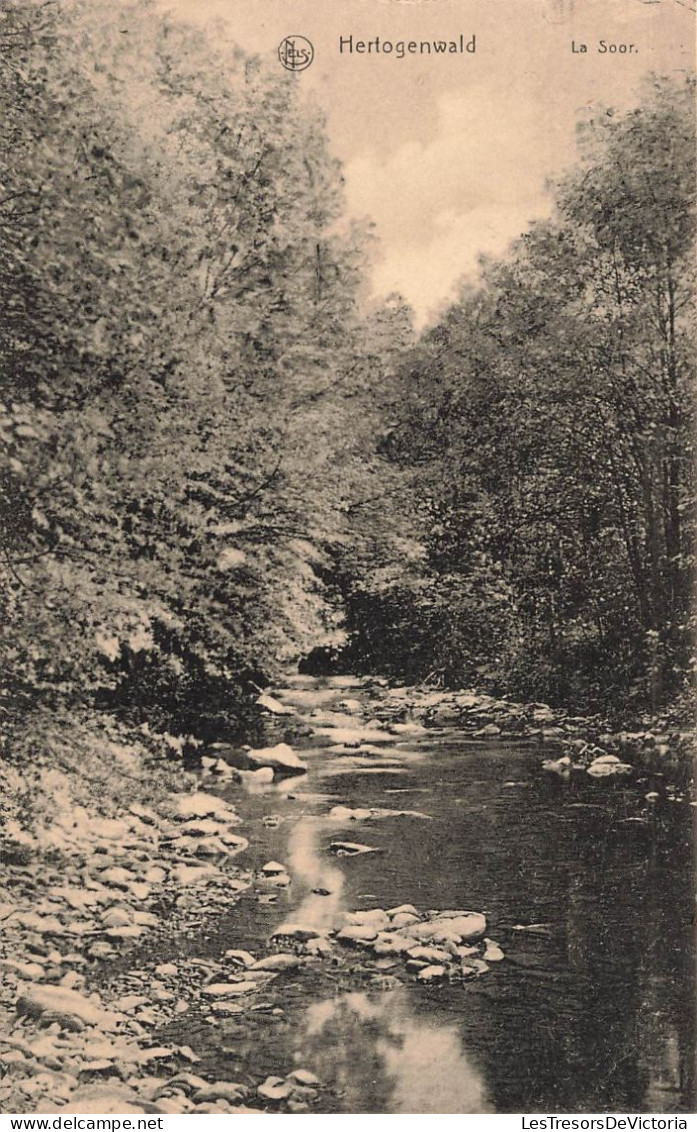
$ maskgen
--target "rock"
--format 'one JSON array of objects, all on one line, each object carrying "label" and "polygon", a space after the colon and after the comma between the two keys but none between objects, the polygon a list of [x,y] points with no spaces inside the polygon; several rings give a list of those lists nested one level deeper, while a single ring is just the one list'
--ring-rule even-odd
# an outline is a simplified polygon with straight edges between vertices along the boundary
[{"label": "rock", "polygon": [[256,961],[255,957],[250,952],[239,949],[230,949],[224,953],[224,958],[235,965],[246,967],[252,967]]},{"label": "rock", "polygon": [[8,959],[0,959],[0,967],[14,972],[24,978],[31,980],[37,980],[44,977],[45,971],[43,966],[34,962],[24,962]]},{"label": "rock", "polygon": [[108,928],[105,933],[109,939],[122,940],[126,940],[138,938],[143,934],[144,930],[143,926],[135,924],[123,927]]},{"label": "rock", "polygon": [[154,1047],[138,1050],[137,1060],[139,1064],[148,1065],[154,1061],[169,1060],[176,1056],[176,1050],[169,1047]]},{"label": "rock", "polygon": [[348,698],[340,701],[337,705],[338,709],[345,713],[360,713],[363,709],[363,705],[360,700],[352,698]]},{"label": "rock", "polygon": [[213,1014],[224,1015],[239,1015],[245,1013],[245,1007],[238,1003],[227,1000],[217,1000],[212,1005]]},{"label": "rock", "polygon": [[84,985],[85,983],[85,976],[73,970],[68,970],[59,981],[59,985],[69,989],[75,989]]},{"label": "rock", "polygon": [[403,935],[400,933],[379,933],[373,949],[377,956],[388,956],[401,955],[418,945],[418,941],[412,936]]},{"label": "rock", "polygon": [[189,1102],[177,1096],[173,1097],[168,1097],[158,1098],[157,1109],[158,1113],[173,1114],[185,1114],[188,1110]]},{"label": "rock", "polygon": [[193,1096],[193,1100],[198,1103],[220,1100],[225,1100],[234,1105],[248,1096],[248,1089],[242,1084],[219,1081],[211,1084],[205,1084],[197,1089]]},{"label": "rock", "polygon": [[463,710],[468,711],[478,708],[483,703],[483,696],[472,692],[462,692],[455,694],[454,699],[455,703]]},{"label": "rock", "polygon": [[399,928],[405,927],[420,921],[420,916],[406,912],[402,912],[392,917],[391,922],[392,926]]},{"label": "rock", "polygon": [[282,887],[280,888],[288,887],[292,882],[290,875],[284,872],[282,873],[264,878],[267,884],[277,887]]},{"label": "rock", "polygon": [[175,964],[167,963],[158,965],[155,969],[155,973],[160,976],[176,976],[178,973],[178,968]]},{"label": "rock", "polygon": [[365,853],[371,853],[382,852],[379,848],[358,843],[353,843],[340,841],[330,843],[329,850],[337,856],[354,856]]},{"label": "rock", "polygon": [[281,702],[266,694],[261,694],[256,701],[256,706],[266,713],[276,716],[292,716],[296,714],[295,709],[290,706],[282,704]]},{"label": "rock", "polygon": [[448,927],[459,934],[460,938],[463,943],[474,943],[484,938],[487,926],[484,914],[473,912],[467,912],[456,917],[451,918],[448,922]]},{"label": "rock", "polygon": [[419,914],[416,908],[410,904],[404,904],[387,910],[388,916],[393,917],[402,914],[409,914],[419,919]]},{"label": "rock", "polygon": [[273,876],[285,873],[287,871],[284,865],[276,861],[270,861],[261,867],[261,872],[266,876]]},{"label": "rock", "polygon": [[192,884],[197,884],[209,880],[213,877],[219,875],[219,871],[216,867],[211,865],[191,866],[180,865],[174,868],[171,875],[172,880],[179,886],[186,886]]},{"label": "rock", "polygon": [[485,963],[498,962],[505,958],[504,953],[498,944],[491,940],[485,939],[486,947],[482,957]]},{"label": "rock", "polygon": [[111,944],[110,944],[105,941],[98,941],[91,945],[88,952],[90,958],[102,960],[109,957],[114,954],[114,950]]},{"label": "rock", "polygon": [[252,769],[257,770],[261,768],[271,768],[277,777],[307,773],[307,764],[302,761],[289,745],[281,743],[273,747],[248,750],[249,763]]},{"label": "rock", "polygon": [[99,1026],[106,1030],[113,1029],[118,1021],[118,1016],[106,1011],[76,990],[56,986],[41,985],[25,988],[17,999],[16,1008],[18,1014],[36,1018],[44,1016],[55,1017],[64,1028],[80,1029],[82,1024]]},{"label": "rock", "polygon": [[129,1093],[116,1092],[111,1089],[106,1089],[102,1086],[97,1096],[84,1097],[81,1092],[74,1093],[70,1103],[51,1109],[44,1109],[45,1112],[69,1113],[89,1115],[96,1114],[144,1114],[148,1112],[158,1111],[156,1106],[150,1104],[147,1108],[139,1103],[135,1093]]},{"label": "rock", "polygon": [[321,930],[316,929],[312,927],[288,922],[281,925],[272,934],[272,939],[283,938],[289,938],[304,943],[310,940],[320,937],[324,934]]},{"label": "rock", "polygon": [[615,776],[623,776],[629,774],[633,771],[633,767],[629,764],[621,763],[615,756],[605,755],[594,760],[587,768],[587,774],[597,778]]},{"label": "rock", "polygon": [[424,983],[429,983],[441,980],[445,977],[446,973],[445,967],[441,965],[430,965],[425,967],[417,972],[417,981]]},{"label": "rock", "polygon": [[390,924],[390,920],[387,913],[382,909],[377,909],[361,910],[348,914],[345,919],[345,925],[368,925],[379,931]]},{"label": "rock", "polygon": [[220,838],[202,838],[194,845],[194,852],[197,857],[210,858],[219,857],[227,851],[225,846]]},{"label": "rock", "polygon": [[439,964],[447,962],[450,957],[448,952],[435,947],[429,947],[418,945],[408,950],[407,955],[412,959],[416,959],[424,962],[427,964]]},{"label": "rock", "polygon": [[409,817],[430,820],[429,816],[418,811],[400,810],[395,810],[383,808],[359,808],[353,809],[343,806],[335,806],[330,811],[328,817],[338,821],[363,821],[367,820],[394,817]]},{"label": "rock", "polygon": [[239,853],[248,848],[249,842],[246,838],[229,833],[224,833],[220,839],[224,845],[227,853],[231,856]]},{"label": "rock", "polygon": [[194,818],[202,818],[218,815],[226,819],[233,816],[228,804],[218,797],[202,792],[198,792],[190,795],[183,795],[178,797],[175,804],[176,813],[181,819]]},{"label": "rock", "polygon": [[121,867],[114,866],[106,869],[100,875],[100,881],[104,884],[121,888],[127,889],[134,879],[133,874],[126,869]]},{"label": "rock", "polygon": [[139,882],[134,882],[129,885],[129,891],[136,900],[143,901],[148,899],[151,891],[150,884]]},{"label": "rock", "polygon": [[103,914],[101,918],[102,925],[106,928],[112,928],[125,927],[132,923],[132,913],[122,908],[112,908]]},{"label": "rock", "polygon": [[228,762],[222,758],[218,758],[217,760],[210,760],[212,764],[209,769],[211,773],[219,777],[230,777],[234,775],[234,770]]},{"label": "rock", "polygon": [[130,994],[121,997],[114,1002],[114,1008],[120,1012],[127,1013],[131,1013],[139,1007],[148,1003],[148,999],[145,995]]},{"label": "rock", "polygon": [[52,934],[61,935],[65,933],[65,927],[56,916],[48,915],[41,915],[34,912],[20,912],[14,918],[14,923],[24,928],[29,931],[33,931],[42,934]]},{"label": "rock", "polygon": [[315,729],[315,734],[325,739],[332,744],[340,745],[349,748],[357,748],[367,743],[384,743],[389,737],[386,732],[378,729],[362,728],[319,727]]},{"label": "rock", "polygon": [[477,958],[474,958],[468,961],[468,963],[473,966],[477,974],[483,974],[488,972],[489,968],[487,963],[481,959]]},{"label": "rock", "polygon": [[305,950],[308,955],[329,955],[332,951],[332,945],[331,941],[323,937],[319,937],[308,941],[305,946]]},{"label": "rock", "polygon": [[345,806],[338,805],[332,808],[329,812],[328,817],[338,821],[350,821],[348,820],[358,821],[370,819],[375,813],[370,809],[351,809]]},{"label": "rock", "polygon": [[151,826],[156,826],[160,823],[157,815],[153,810],[138,803],[135,803],[129,807],[129,812],[140,819],[144,823]]},{"label": "rock", "polygon": [[366,924],[358,925],[347,925],[339,931],[336,938],[342,943],[354,943],[368,946],[371,942],[377,938],[377,930]]},{"label": "rock", "polygon": [[222,998],[237,997],[258,990],[258,986],[255,982],[247,981],[233,983],[219,983],[211,984],[202,988],[202,994],[207,997],[216,998]]},{"label": "rock", "polygon": [[93,891],[67,887],[52,887],[49,895],[58,897],[64,900],[74,909],[80,911],[86,908],[93,907],[99,903],[98,897]]},{"label": "rock", "polygon": [[274,770],[270,767],[261,767],[257,770],[248,770],[240,769],[235,772],[238,781],[247,789],[252,789],[256,786],[260,785],[269,784],[274,781]]},{"label": "rock", "polygon": [[419,943],[443,944],[447,942],[459,944],[461,940],[459,932],[443,921],[422,922],[411,925],[407,930]]},{"label": "rock", "polygon": [[542,769],[550,773],[556,774],[562,777],[569,777],[573,760],[568,756],[564,756],[555,760],[544,760],[542,763]]},{"label": "rock", "polygon": [[261,1097],[268,1100],[277,1101],[290,1097],[293,1091],[293,1086],[292,1082],[287,1081],[282,1078],[274,1076],[269,1076],[257,1089],[257,1094]]},{"label": "rock", "polygon": [[297,955],[290,953],[278,953],[261,959],[253,963],[251,970],[268,971],[282,971],[296,968],[300,965],[301,961]]},{"label": "rock", "polygon": [[287,1080],[294,1081],[301,1085],[310,1087],[321,1088],[321,1081],[312,1073],[304,1069],[299,1069],[293,1071],[287,1075]]},{"label": "rock", "polygon": [[500,736],[501,732],[501,728],[495,724],[489,723],[472,733],[472,737],[482,737],[480,738]]},{"label": "rock", "polygon": [[87,1078],[101,1078],[121,1075],[112,1061],[108,1059],[90,1061],[83,1061],[79,1068],[78,1073],[81,1080]]},{"label": "rock", "polygon": [[186,1072],[180,1072],[168,1080],[165,1085],[161,1087],[161,1092],[173,1088],[179,1088],[191,1092],[200,1089],[204,1089],[208,1087],[208,1082],[196,1075]]},{"label": "rock", "polygon": [[152,866],[145,872],[145,879],[148,883],[155,884],[163,883],[167,877],[167,873],[165,869],[159,866]]},{"label": "rock", "polygon": [[185,835],[203,838],[218,835],[224,832],[226,828],[225,824],[206,817],[205,819],[189,819],[180,827],[179,832]]}]

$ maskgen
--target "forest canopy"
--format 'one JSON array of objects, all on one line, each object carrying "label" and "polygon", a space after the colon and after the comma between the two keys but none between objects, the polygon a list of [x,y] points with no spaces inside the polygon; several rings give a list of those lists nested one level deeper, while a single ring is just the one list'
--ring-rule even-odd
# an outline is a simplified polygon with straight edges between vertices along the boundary
[{"label": "forest canopy", "polygon": [[647,86],[642,104],[622,117],[609,110],[580,125],[580,166],[556,186],[552,219],[533,225],[500,261],[483,262],[481,284],[469,287],[403,359],[397,383],[388,453],[398,465],[410,468],[425,535],[427,562],[416,578],[393,577],[387,585],[362,584],[352,592],[352,614],[361,651],[384,667],[395,655],[414,677],[437,672],[448,682],[489,682],[520,695],[583,705],[657,705],[683,687],[693,646],[692,608],[694,515],[695,235],[694,82],[678,86],[655,78]]},{"label": "forest canopy", "polygon": [[370,227],[346,219],[340,165],[333,159],[321,114],[301,92],[298,80],[243,54],[222,32],[191,28],[160,14],[154,4],[12,2],[0,11],[0,153],[1,301],[0,636],[4,709],[10,716],[41,704],[101,704],[174,732],[243,730],[248,694],[319,646],[333,648],[335,665],[579,704],[659,702],[683,689],[689,665],[693,527],[694,230],[693,91],[655,79],[635,111],[597,116],[583,131],[581,163],[556,189],[553,218],[532,227],[417,339],[407,305],[398,297],[369,300]]}]

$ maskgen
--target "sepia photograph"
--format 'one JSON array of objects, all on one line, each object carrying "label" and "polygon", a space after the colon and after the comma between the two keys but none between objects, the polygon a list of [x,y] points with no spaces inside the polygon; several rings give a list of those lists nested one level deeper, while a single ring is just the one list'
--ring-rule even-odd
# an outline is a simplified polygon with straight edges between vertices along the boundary
[{"label": "sepia photograph", "polygon": [[555,1128],[554,1114],[606,1114],[568,1128],[684,1128],[697,1110],[695,636],[696,58],[693,0],[25,0],[0,0],[0,1113],[9,1128],[166,1129],[170,1116],[516,1114],[515,1128]]}]

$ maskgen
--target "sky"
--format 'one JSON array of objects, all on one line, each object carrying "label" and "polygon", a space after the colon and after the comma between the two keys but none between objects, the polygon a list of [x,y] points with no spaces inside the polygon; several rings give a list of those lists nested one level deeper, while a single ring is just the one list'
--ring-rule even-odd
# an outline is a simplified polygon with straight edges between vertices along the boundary
[{"label": "sky", "polygon": [[[576,123],[599,107],[626,108],[636,103],[641,80],[650,72],[662,74],[695,73],[695,0],[161,0],[162,7],[195,23],[224,19],[241,48],[268,58],[278,67],[277,45],[287,35],[304,35],[316,49],[313,64],[295,77],[309,98],[324,107],[332,150],[344,166],[348,214],[373,220],[379,241],[371,281],[376,296],[398,291],[412,304],[421,325],[446,304],[462,278],[475,275],[480,254],[498,254],[535,219],[549,214],[549,184],[576,160]],[[339,54],[340,36],[361,40],[456,40],[475,36],[475,53],[432,55]],[[599,42],[633,45],[633,51],[599,53]]]}]

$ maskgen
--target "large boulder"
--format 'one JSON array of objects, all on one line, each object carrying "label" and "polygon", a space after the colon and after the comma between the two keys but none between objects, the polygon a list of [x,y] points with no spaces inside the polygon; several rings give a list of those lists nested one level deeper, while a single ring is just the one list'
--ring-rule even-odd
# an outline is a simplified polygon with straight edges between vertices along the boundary
[{"label": "large boulder", "polygon": [[251,769],[256,770],[263,768],[271,768],[275,776],[280,777],[307,773],[307,766],[292,749],[288,744],[281,743],[272,747],[257,749],[250,749],[247,754]]}]

